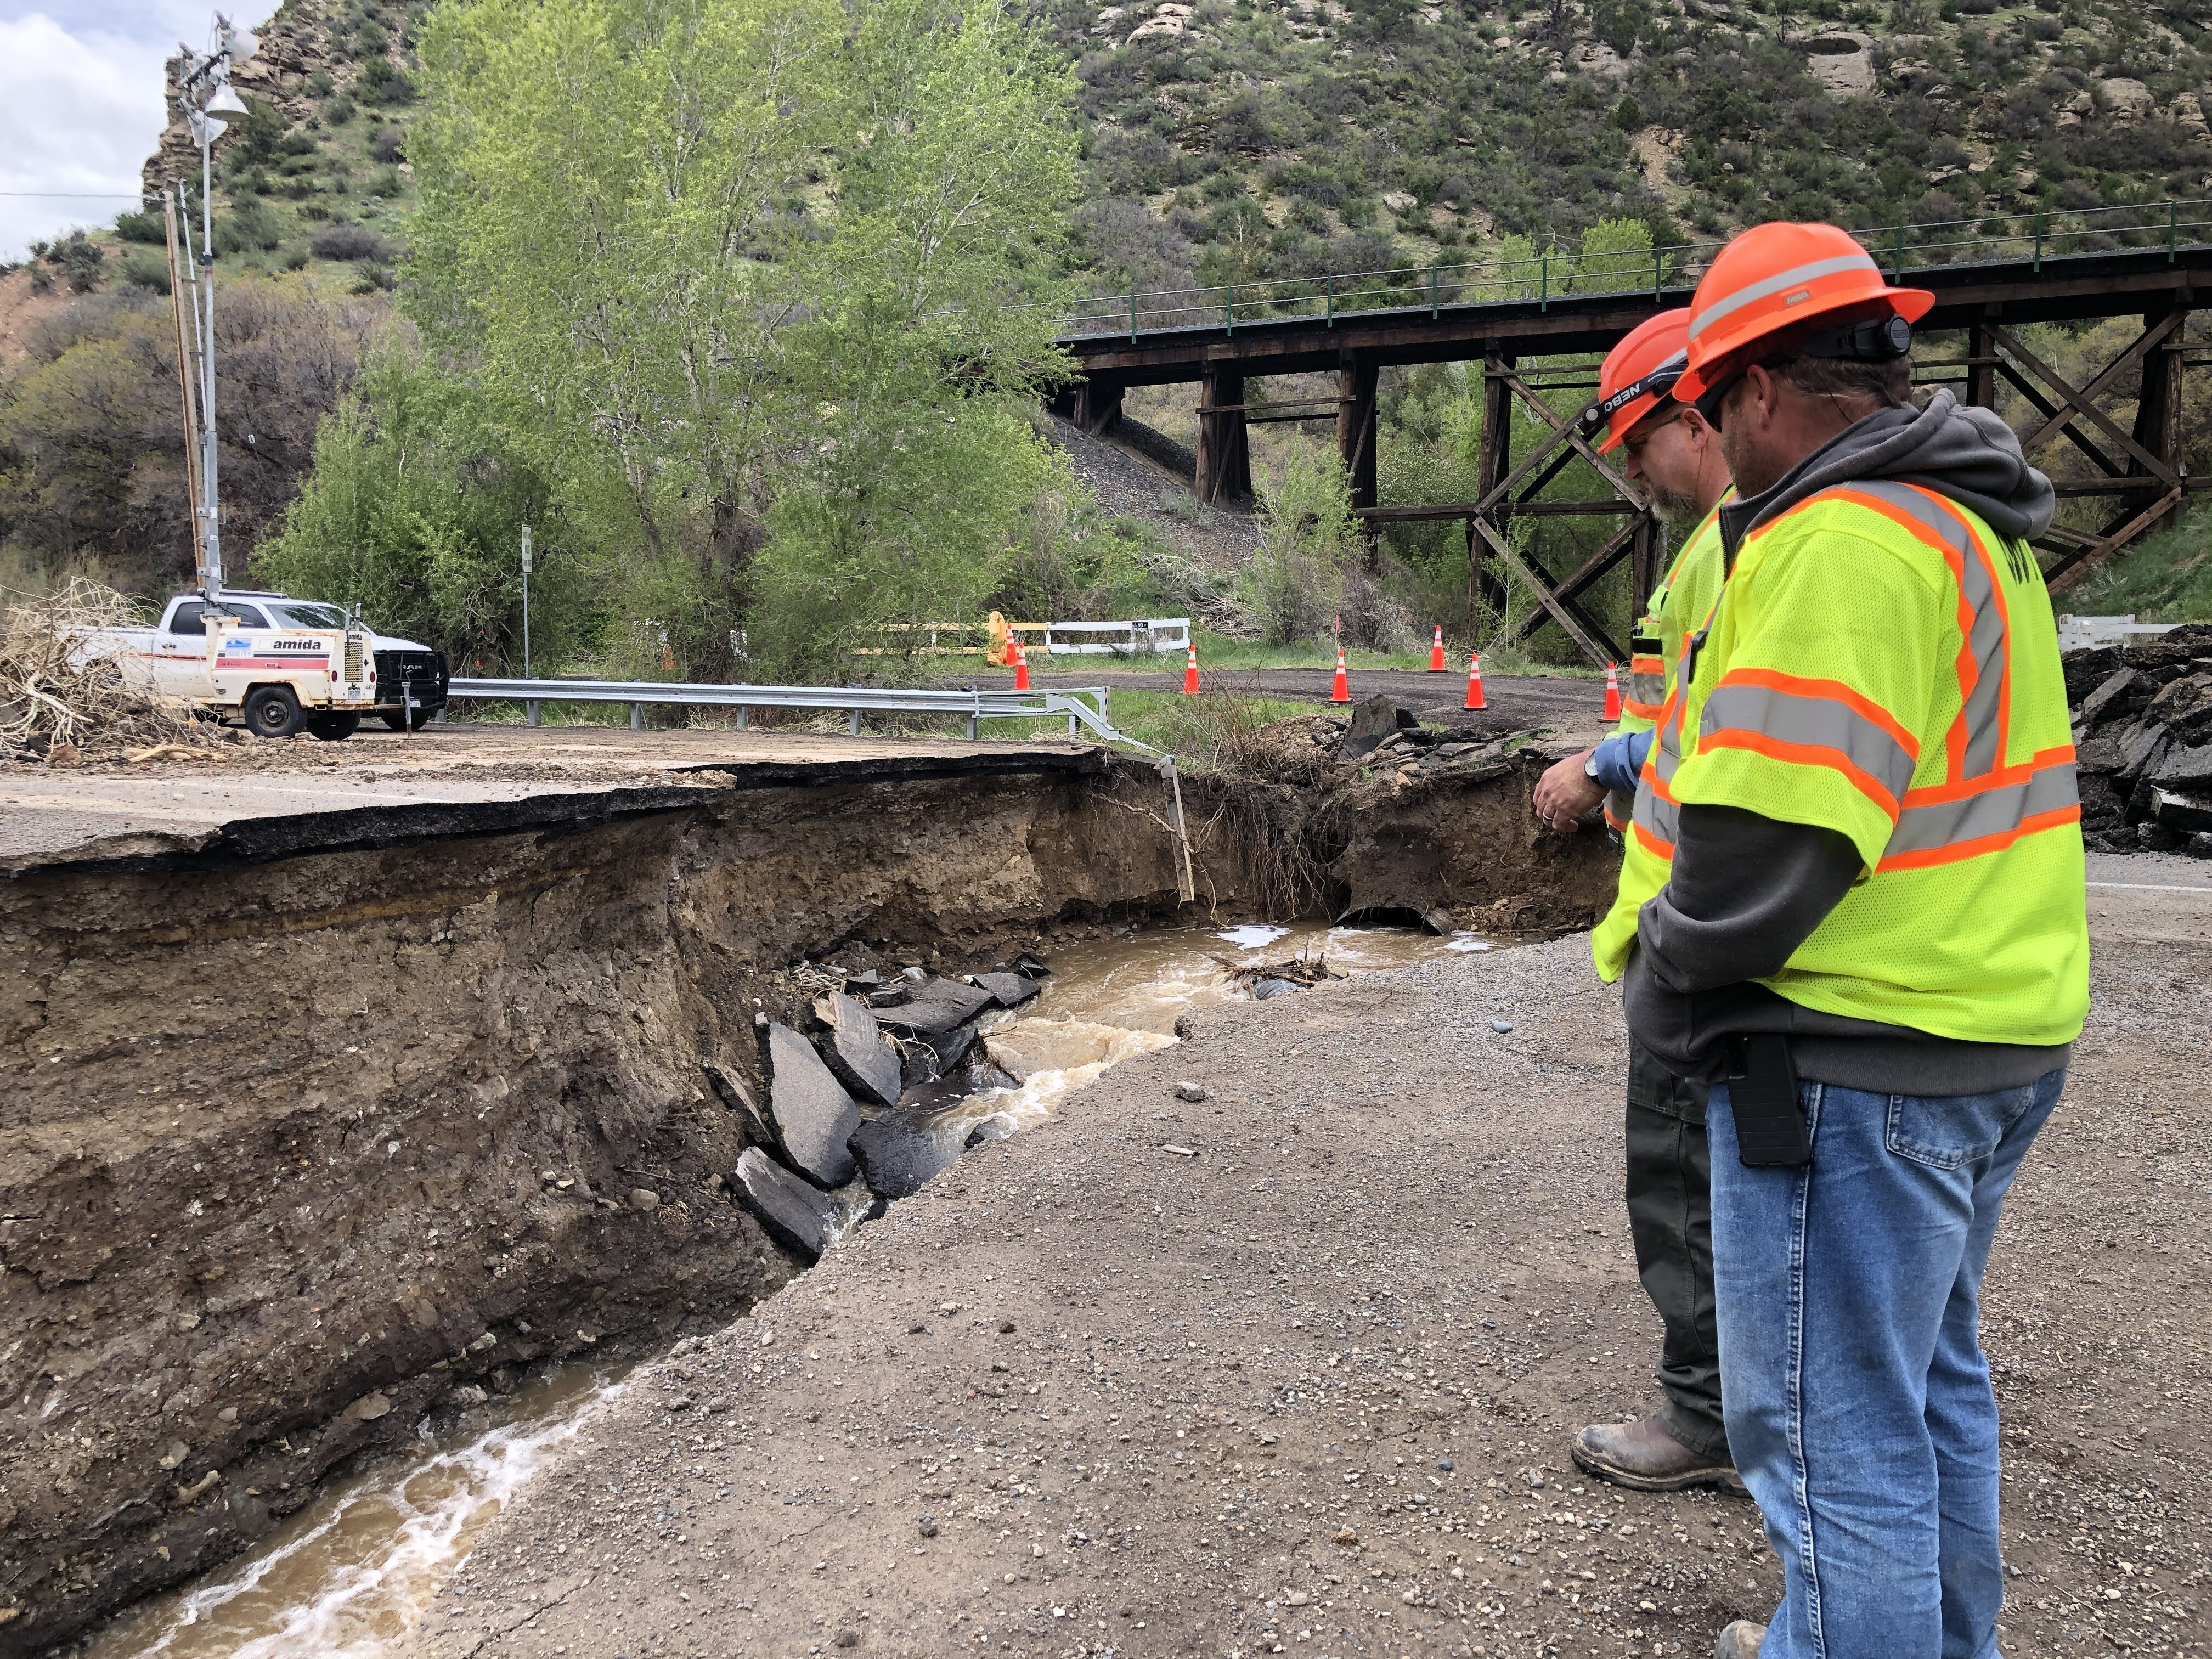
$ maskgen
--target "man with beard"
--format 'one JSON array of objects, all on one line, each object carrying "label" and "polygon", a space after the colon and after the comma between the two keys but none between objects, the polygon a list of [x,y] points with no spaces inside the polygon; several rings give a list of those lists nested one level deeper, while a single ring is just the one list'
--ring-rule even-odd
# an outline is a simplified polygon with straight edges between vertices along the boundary
[{"label": "man with beard", "polygon": [[[1741,1493],[1723,1426],[1714,1296],[1704,1091],[1674,1077],[1632,1041],[1626,1118],[1626,1202],[1640,1278],[1662,1322],[1659,1409],[1633,1423],[1589,1425],[1577,1436],[1571,1453],[1586,1473],[1640,1491],[1670,1491],[1711,1485]],[[1680,307],[1651,319],[1626,337],[1606,358],[1589,426],[1605,430],[1601,452],[1622,451],[1626,470],[1673,528],[1690,531],[1632,641],[1630,682],[1620,729],[1595,749],[1557,763],[1539,781],[1534,801],[1540,823],[1567,835],[1602,799],[1612,827],[1625,831],[1637,779],[1673,680],[1685,636],[1703,623],[1723,586],[1723,562],[1716,516],[1730,482],[1715,434],[1698,415],[1671,395],[1685,363],[1690,311]]]},{"label": "man with beard", "polygon": [[1706,1085],[1717,1301],[1729,1443],[1784,1569],[1784,1596],[1765,1626],[1739,1619],[1720,1633],[1717,1659],[1988,1659],[2002,1602],[1998,1411],[1978,1335],[1979,1288],[2007,1190],[2059,1096],[2088,1000],[2084,859],[2069,709],[2051,599],[2029,544],[2051,521],[2055,493],[1996,413],[1911,391],[1911,325],[1935,305],[1932,292],[1893,287],[1853,236],[1829,224],[1766,223],[1742,233],[1712,260],[1694,295],[1687,366],[1675,389],[1718,435],[1741,496],[1718,515],[1728,571],[1718,602],[1691,637],[1633,798],[1619,901],[1592,936],[1601,974],[1620,979],[1633,1038],[1674,1075]]}]

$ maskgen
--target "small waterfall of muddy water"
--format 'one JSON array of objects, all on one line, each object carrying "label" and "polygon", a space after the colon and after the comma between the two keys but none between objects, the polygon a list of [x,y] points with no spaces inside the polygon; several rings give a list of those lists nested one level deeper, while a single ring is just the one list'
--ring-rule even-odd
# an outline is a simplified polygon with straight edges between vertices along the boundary
[{"label": "small waterfall of muddy water", "polygon": [[[335,1480],[246,1553],[189,1587],[154,1598],[122,1614],[85,1644],[93,1659],[380,1659],[394,1651],[507,1496],[554,1460],[600,1407],[621,1392],[623,1368],[575,1363],[556,1368],[473,1413],[451,1437],[422,1439],[413,1457]],[[1018,1011],[1003,1012],[981,1024],[992,1050],[1021,1073],[1019,1084],[922,1104],[939,1133],[964,1136],[977,1126],[1012,1133],[1045,1121],[1064,1097],[1129,1056],[1175,1046],[1175,1019],[1191,1007],[1251,997],[1222,963],[1248,966],[1318,956],[1340,975],[1403,966],[1452,952],[1489,950],[1490,942],[1468,933],[1444,939],[1409,930],[1337,927],[1309,923],[1141,931],[1070,947],[1052,957],[1042,994]]]}]

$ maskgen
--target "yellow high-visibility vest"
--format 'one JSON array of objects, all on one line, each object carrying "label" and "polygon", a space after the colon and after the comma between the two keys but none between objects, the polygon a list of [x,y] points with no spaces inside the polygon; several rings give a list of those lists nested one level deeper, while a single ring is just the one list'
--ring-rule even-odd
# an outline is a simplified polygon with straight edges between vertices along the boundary
[{"label": "yellow high-visibility vest", "polygon": [[[1655,726],[1672,684],[1673,671],[1686,636],[1707,615],[1725,579],[1725,559],[1718,521],[1719,508],[1735,497],[1729,489],[1687,537],[1662,583],[1654,591],[1632,641],[1629,684],[1615,734],[1641,732]],[[1625,835],[1631,805],[1630,797],[1618,790],[1607,792],[1604,810],[1609,827]]]},{"label": "yellow high-visibility vest", "polygon": [[1748,535],[1707,624],[1685,645],[1634,801],[1619,898],[1593,938],[1598,971],[1609,981],[1626,969],[1641,906],[1665,885],[1681,805],[1729,805],[1846,835],[1863,860],[1859,882],[1765,985],[1801,1006],[1969,1041],[2054,1046],[2077,1037],[2088,1000],[2084,858],[2069,720],[2053,616],[2039,569],[2024,544],[2004,542],[1978,516],[1929,489],[1883,480],[1822,490]]}]

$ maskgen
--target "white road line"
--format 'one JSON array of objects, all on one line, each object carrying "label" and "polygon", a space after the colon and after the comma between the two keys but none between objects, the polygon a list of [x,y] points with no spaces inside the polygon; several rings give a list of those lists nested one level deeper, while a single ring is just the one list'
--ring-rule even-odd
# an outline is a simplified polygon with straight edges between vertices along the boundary
[{"label": "white road line", "polygon": [[2212,887],[2119,882],[2091,881],[2085,884],[2091,888],[2124,889],[2124,890],[2197,893],[2212,895]]}]

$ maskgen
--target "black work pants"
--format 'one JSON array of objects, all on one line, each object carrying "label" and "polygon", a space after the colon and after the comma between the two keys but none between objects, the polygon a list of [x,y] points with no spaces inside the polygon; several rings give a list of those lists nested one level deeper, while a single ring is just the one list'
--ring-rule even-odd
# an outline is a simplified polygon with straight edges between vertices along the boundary
[{"label": "black work pants", "polygon": [[1709,1158],[1702,1092],[1671,1075],[1632,1039],[1626,1125],[1627,1210],[1640,1279],[1663,1324],[1662,1347],[1656,1375],[1665,1397],[1658,1416],[1665,1430],[1688,1449],[1719,1462],[1730,1461],[1723,1419],[1712,1251]]}]

